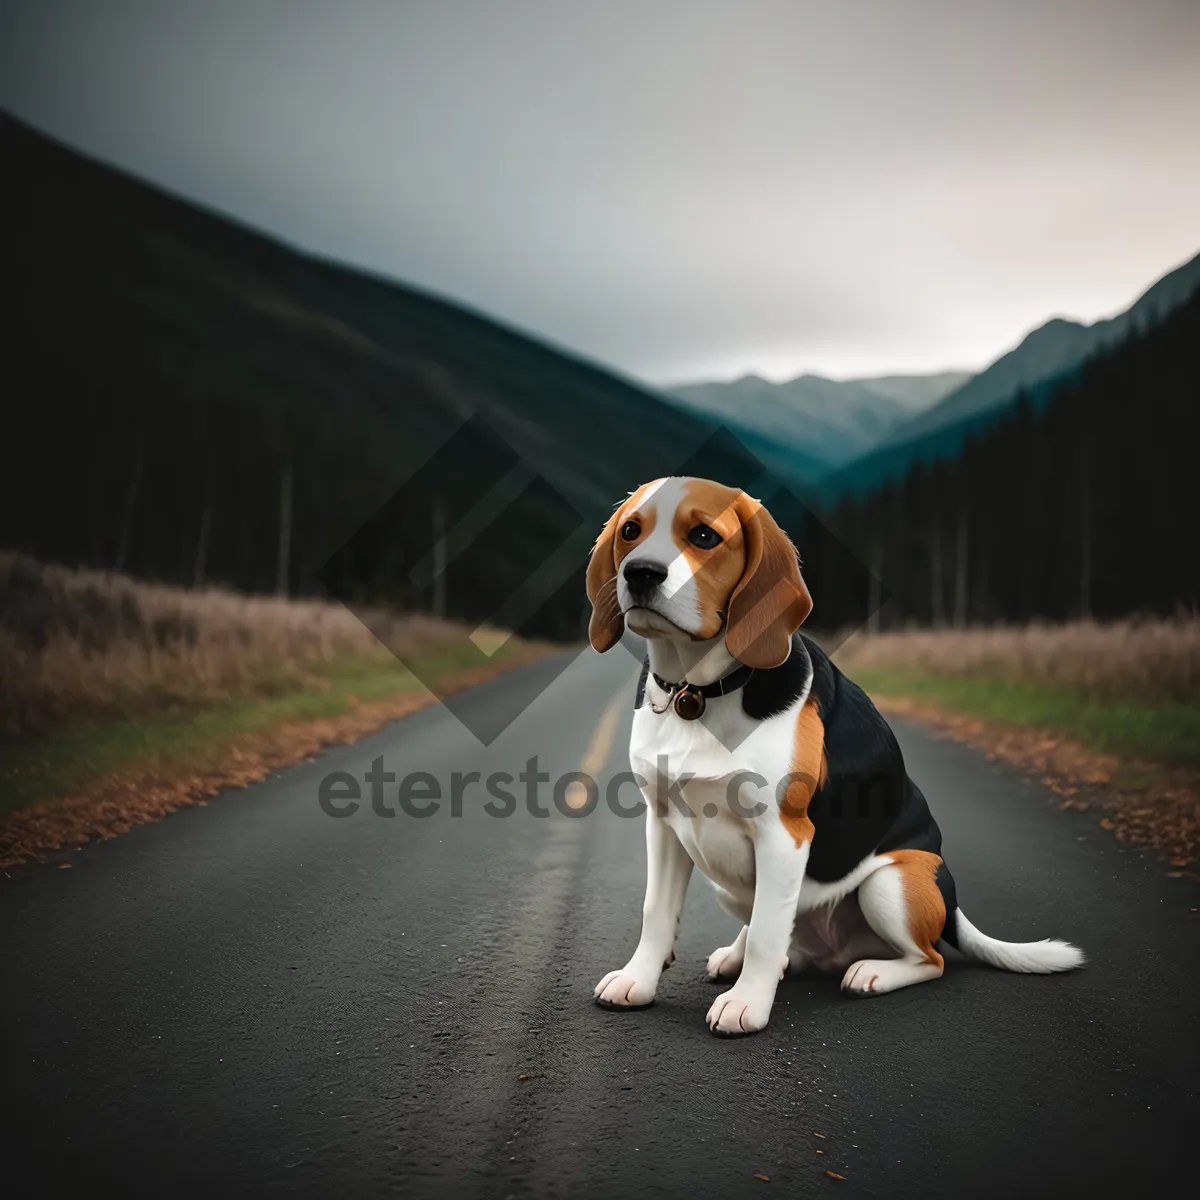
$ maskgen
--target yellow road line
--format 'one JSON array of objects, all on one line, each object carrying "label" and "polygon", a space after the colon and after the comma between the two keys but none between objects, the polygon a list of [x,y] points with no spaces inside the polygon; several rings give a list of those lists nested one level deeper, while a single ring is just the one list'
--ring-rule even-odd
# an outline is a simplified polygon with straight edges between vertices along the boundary
[{"label": "yellow road line", "polygon": [[[595,780],[609,758],[618,726],[625,706],[629,700],[629,684],[625,682],[606,707],[590,740],[580,765],[579,769]],[[570,808],[580,809],[587,805],[588,793],[586,785],[577,781],[569,785],[564,798]]]}]

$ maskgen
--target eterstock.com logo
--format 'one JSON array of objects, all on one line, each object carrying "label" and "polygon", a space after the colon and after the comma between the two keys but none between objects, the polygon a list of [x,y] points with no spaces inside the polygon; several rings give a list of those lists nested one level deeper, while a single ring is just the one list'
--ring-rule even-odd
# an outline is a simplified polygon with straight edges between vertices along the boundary
[{"label": "eterstock.com logo", "polygon": [[[477,414],[466,421],[402,482],[390,498],[316,572],[327,593],[345,604],[397,658],[482,744],[489,745],[556,680],[586,645],[587,612],[583,573],[596,534],[617,503],[645,479],[628,479],[614,485],[606,510],[585,513]],[[783,529],[832,538],[825,526],[789,490],[771,486],[763,464],[725,429],[718,429],[680,463],[663,463],[656,474],[705,476],[747,490],[765,484],[772,489],[763,501]],[[560,642],[580,649],[540,660],[536,667],[511,673],[500,687],[459,690],[452,677],[493,663],[512,637]],[[455,622],[423,631],[395,618],[397,613],[428,614]],[[850,569],[863,573],[863,594],[882,597],[882,589],[866,587],[866,570],[833,539]],[[645,652],[640,639],[626,633],[621,645],[640,662]],[[621,474],[599,463],[591,490],[608,492],[603,477]]]},{"label": "eterstock.com logo", "polygon": [[[327,816],[337,819],[352,818],[367,810],[377,818],[392,819],[400,815],[422,820],[438,816],[458,819],[479,809],[495,819],[509,818],[521,811],[543,820],[556,812],[571,819],[589,816],[603,804],[615,817],[640,818],[647,809],[647,796],[653,796],[659,816],[673,810],[689,819],[713,819],[728,813],[750,821],[774,806],[786,816],[806,817],[809,803],[793,805],[793,796],[811,797],[818,789],[818,780],[807,772],[791,772],[773,783],[754,770],[733,771],[724,782],[723,807],[709,800],[697,808],[688,800],[685,788],[696,776],[685,771],[673,770],[666,755],[659,755],[654,779],[629,770],[612,773],[603,783],[584,771],[571,771],[554,778],[540,767],[537,755],[531,756],[517,774],[499,769],[484,776],[480,771],[450,772],[447,786],[431,771],[413,771],[398,777],[379,755],[361,779],[346,770],[324,775],[318,787],[318,805]],[[900,775],[880,773],[870,776],[841,776],[820,800],[830,818],[891,823],[899,813],[906,782]]]}]

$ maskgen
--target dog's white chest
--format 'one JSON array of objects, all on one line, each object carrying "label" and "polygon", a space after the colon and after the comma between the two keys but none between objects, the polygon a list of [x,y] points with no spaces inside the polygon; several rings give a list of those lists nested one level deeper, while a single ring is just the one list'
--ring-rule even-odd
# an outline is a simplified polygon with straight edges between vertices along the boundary
[{"label": "dog's white chest", "polygon": [[[720,810],[710,801],[702,801],[700,814],[690,817],[677,812],[668,815],[667,821],[694,863],[709,879],[735,894],[752,893],[755,879],[755,865],[753,841],[746,820]],[[698,792],[703,796],[709,791],[693,783],[685,789],[694,795]]]},{"label": "dog's white chest", "polygon": [[656,713],[646,705],[635,714],[630,752],[632,769],[649,782],[646,791],[697,867],[716,884],[735,894],[752,896],[755,878],[754,823],[764,817],[777,819],[772,791],[750,781],[753,776],[766,780],[781,778],[788,768],[791,740],[784,721],[748,723],[740,716],[740,702],[734,696],[722,701],[731,718],[701,721],[684,721],[670,712]]}]

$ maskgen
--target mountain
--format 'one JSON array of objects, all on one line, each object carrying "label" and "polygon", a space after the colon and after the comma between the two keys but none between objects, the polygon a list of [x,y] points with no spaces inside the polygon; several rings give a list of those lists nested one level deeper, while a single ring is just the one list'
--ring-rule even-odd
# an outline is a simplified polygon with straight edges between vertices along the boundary
[{"label": "mountain", "polygon": [[1200,285],[1200,254],[1154,283],[1125,313],[1089,325],[1054,317],[1027,335],[1020,344],[932,407],[897,427],[884,442],[822,481],[820,492],[829,501],[846,492],[858,492],[899,476],[915,461],[931,461],[957,452],[968,433],[982,428],[1014,404],[1023,388],[1035,404],[1042,403],[1058,385],[1070,379],[1089,355],[1126,337],[1133,329],[1145,330],[1184,302]]},{"label": "mountain", "polygon": [[926,376],[888,376],[840,381],[810,374],[777,384],[752,374],[734,381],[687,384],[675,387],[670,394],[690,409],[773,444],[779,460],[793,462],[793,469],[810,477],[855,458],[880,442],[923,407],[935,402],[969,378],[966,372],[947,372]]},{"label": "mountain", "polygon": [[444,612],[472,620],[494,618],[501,602],[544,570],[563,583],[519,631],[549,636],[578,637],[587,549],[615,502],[646,479],[690,469],[748,487],[759,471],[729,439],[713,441],[714,426],[630,381],[442,299],[303,253],[78,154],[7,117],[0,117],[11,232],[5,287],[16,302],[6,324],[6,373],[11,410],[0,490],[0,545],[61,562],[118,568],[175,583],[211,579],[252,591],[275,589],[281,570],[290,590],[328,589],[366,599],[384,597],[413,608],[437,607],[430,586],[413,574],[428,557],[432,530],[473,518],[479,534],[466,554],[450,550]]}]

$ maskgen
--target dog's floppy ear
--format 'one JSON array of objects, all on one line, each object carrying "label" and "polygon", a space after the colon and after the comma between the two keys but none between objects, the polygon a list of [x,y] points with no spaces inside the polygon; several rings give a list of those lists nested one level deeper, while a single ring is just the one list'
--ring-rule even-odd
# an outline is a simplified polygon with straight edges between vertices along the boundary
[{"label": "dog's floppy ear", "polygon": [[620,506],[605,524],[594,545],[586,574],[586,592],[593,609],[589,625],[589,639],[593,648],[600,653],[605,652],[618,642],[624,630],[624,620],[617,597],[617,584],[614,545],[617,525],[621,510]]},{"label": "dog's floppy ear", "polygon": [[762,504],[742,492],[734,504],[743,532],[746,560],[743,574],[729,600],[725,637],[726,648],[735,658],[754,668],[765,669],[781,665],[789,655],[791,637],[811,612],[812,600],[800,572],[796,549]]}]

